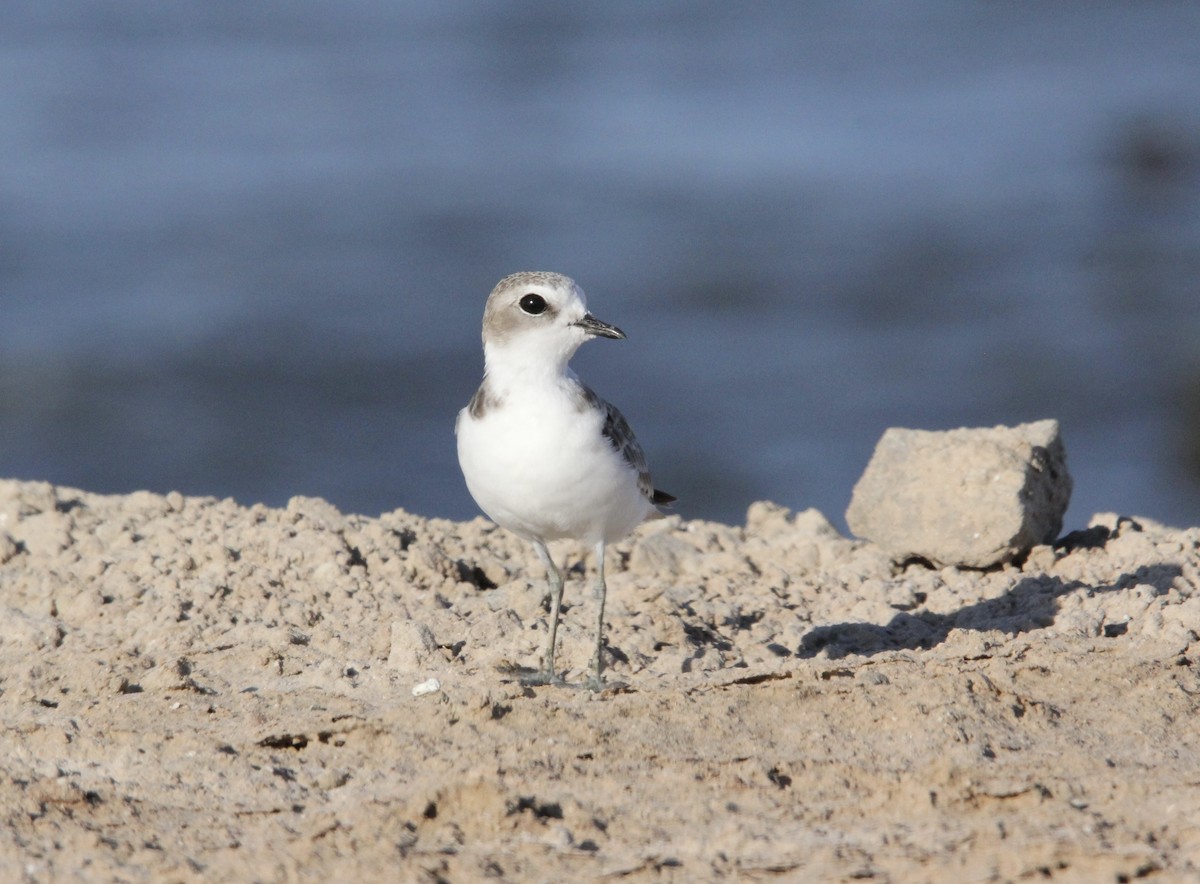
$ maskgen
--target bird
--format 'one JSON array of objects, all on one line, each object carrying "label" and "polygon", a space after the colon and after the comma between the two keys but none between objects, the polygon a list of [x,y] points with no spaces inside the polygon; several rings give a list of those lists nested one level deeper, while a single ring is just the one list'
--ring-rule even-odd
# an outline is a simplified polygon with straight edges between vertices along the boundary
[{"label": "bird", "polygon": [[455,430],[459,463],[469,492],[482,511],[498,525],[531,543],[547,574],[551,607],[548,642],[540,670],[521,679],[531,685],[565,685],[565,680],[555,669],[556,640],[564,581],[546,544],[567,538],[592,547],[595,556],[596,648],[586,689],[604,691],[603,664],[606,547],[629,534],[641,521],[664,516],[662,509],[677,498],[654,487],[644,454],[623,414],[584,384],[567,364],[583,342],[596,338],[621,340],[627,337],[618,327],[601,321],[589,313],[584,291],[572,278],[556,272],[528,271],[507,275],[492,289],[485,306],[482,327],[484,374],[481,385],[457,416]]}]

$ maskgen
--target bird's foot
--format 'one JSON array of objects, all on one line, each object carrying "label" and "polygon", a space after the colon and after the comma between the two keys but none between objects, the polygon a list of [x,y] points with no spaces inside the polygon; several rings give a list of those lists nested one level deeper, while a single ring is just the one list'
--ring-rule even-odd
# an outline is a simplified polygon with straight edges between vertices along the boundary
[{"label": "bird's foot", "polygon": [[514,679],[523,686],[543,686],[547,685],[562,686],[567,684],[562,676],[550,669],[545,668],[538,670],[506,660],[496,666],[496,669],[504,675]]},{"label": "bird's foot", "polygon": [[629,691],[630,687],[628,683],[621,681],[609,681],[598,675],[593,675],[586,680],[581,686],[584,690],[597,694],[610,694],[623,693]]},{"label": "bird's foot", "polygon": [[562,676],[550,670],[541,670],[537,671],[527,671],[520,674],[519,680],[522,685],[529,686],[564,686],[567,684]]}]

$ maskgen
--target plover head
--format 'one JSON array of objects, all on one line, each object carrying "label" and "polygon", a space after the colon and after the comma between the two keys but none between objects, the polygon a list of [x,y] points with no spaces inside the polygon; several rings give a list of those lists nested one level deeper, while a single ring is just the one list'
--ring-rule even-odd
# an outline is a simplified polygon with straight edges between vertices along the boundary
[{"label": "plover head", "polygon": [[616,327],[600,321],[588,313],[584,292],[571,278],[558,273],[538,271],[515,273],[501,280],[490,294],[485,308],[482,334],[486,358],[533,360],[551,366],[564,366],[581,344],[592,337],[622,339],[626,336]]}]

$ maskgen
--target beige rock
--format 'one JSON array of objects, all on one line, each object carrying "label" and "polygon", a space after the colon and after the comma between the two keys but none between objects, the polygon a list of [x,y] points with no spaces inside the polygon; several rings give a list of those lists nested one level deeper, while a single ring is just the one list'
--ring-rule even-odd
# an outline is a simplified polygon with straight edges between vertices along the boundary
[{"label": "beige rock", "polygon": [[1035,545],[1053,542],[1061,530],[1072,487],[1057,421],[1049,420],[1016,426],[939,432],[893,428],[885,431],[865,471],[855,487],[846,518],[853,533],[881,545],[895,559],[923,558],[934,564],[984,568],[1008,562],[1029,552]]}]

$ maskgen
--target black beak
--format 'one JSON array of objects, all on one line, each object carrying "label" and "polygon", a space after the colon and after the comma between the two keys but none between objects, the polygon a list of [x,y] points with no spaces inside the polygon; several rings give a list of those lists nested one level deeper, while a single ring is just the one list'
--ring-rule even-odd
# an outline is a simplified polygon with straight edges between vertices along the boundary
[{"label": "black beak", "polygon": [[625,339],[626,335],[618,328],[614,326],[603,322],[597,319],[589,313],[574,324],[579,327],[585,330],[589,335],[605,337],[615,339]]}]

